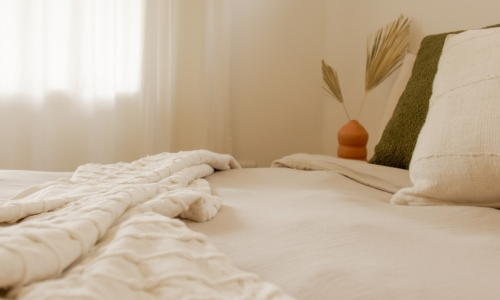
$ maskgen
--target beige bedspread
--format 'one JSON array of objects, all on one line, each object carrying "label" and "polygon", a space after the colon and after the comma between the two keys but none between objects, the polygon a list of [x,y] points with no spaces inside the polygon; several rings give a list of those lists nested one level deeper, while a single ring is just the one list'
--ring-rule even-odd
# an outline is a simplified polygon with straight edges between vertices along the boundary
[{"label": "beige bedspread", "polygon": [[[392,194],[354,181],[340,174],[353,175],[362,182],[371,176],[375,183],[394,188],[410,184],[407,171],[383,167],[318,155],[301,155],[281,159],[275,165],[293,165],[319,171],[304,171],[286,168],[246,169],[217,172],[207,178],[213,193],[221,198],[223,205],[217,217],[205,224],[187,223],[190,228],[203,233],[242,269],[258,274],[265,280],[279,285],[291,296],[301,299],[500,299],[500,211],[488,208],[450,206],[408,207],[388,204]],[[369,177],[357,178],[366,172]]]}]

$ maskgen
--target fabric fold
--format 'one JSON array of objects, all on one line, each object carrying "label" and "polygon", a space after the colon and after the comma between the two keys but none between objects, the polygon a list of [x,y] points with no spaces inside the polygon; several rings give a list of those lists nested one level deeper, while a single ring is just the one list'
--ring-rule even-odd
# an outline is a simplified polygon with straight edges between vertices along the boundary
[{"label": "fabric fold", "polygon": [[284,157],[273,162],[271,167],[285,167],[302,170],[317,170],[332,171],[338,173],[362,184],[393,194],[402,188],[412,186],[408,170],[370,164],[365,163],[360,161],[348,160],[330,156],[298,153]]},{"label": "fabric fold", "polygon": [[[0,228],[0,288],[14,288],[12,293],[16,294],[24,286],[34,282],[57,277],[69,266],[93,252],[109,235],[120,229],[121,224],[137,218],[144,219],[146,214],[161,223],[170,224],[172,218],[177,216],[199,222],[207,221],[214,217],[221,206],[220,198],[211,195],[209,185],[203,178],[213,173],[215,168],[222,170],[241,167],[233,157],[204,150],[186,152],[166,153],[146,157],[131,163],[120,163],[108,165],[88,164],[78,168],[71,179],[62,179],[29,188],[10,199],[0,201],[0,221],[15,223]],[[157,235],[160,240],[164,238],[165,233],[152,230],[143,234]]]}]

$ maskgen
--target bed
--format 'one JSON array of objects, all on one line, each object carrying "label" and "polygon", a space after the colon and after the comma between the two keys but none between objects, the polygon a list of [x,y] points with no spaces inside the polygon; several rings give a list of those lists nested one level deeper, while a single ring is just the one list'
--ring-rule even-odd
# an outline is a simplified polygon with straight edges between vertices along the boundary
[{"label": "bed", "polygon": [[[81,166],[73,173],[55,173],[0,170],[0,220],[0,296],[10,299],[496,299],[500,296],[500,207],[498,182],[500,174],[500,131],[499,64],[490,60],[500,50],[500,29],[467,31],[445,42],[447,34],[425,39],[415,61],[417,70],[427,54],[425,42],[434,47],[438,39],[444,52],[438,52],[439,72],[432,78],[434,93],[427,104],[423,127],[418,129],[418,140],[410,155],[395,163],[411,163],[410,171],[374,161],[405,156],[389,146],[391,155],[384,154],[394,129],[397,117],[403,115],[405,93],[424,71],[414,70],[382,137],[372,163],[346,160],[324,155],[294,154],[276,160],[271,168],[241,169],[232,156],[202,150],[176,153],[161,153],[132,162],[107,165],[90,164]],[[475,61],[463,60],[466,51],[484,54]],[[462,62],[469,64],[472,71],[462,72],[467,66],[455,67]],[[470,94],[479,95],[476,102],[470,103]]]},{"label": "bed", "polygon": [[[273,285],[271,294],[263,296],[249,293],[247,299],[275,299],[286,298],[285,294],[296,299],[461,299],[496,299],[500,293],[497,281],[500,271],[500,213],[497,209],[459,206],[428,206],[422,207],[396,206],[389,203],[393,191],[411,185],[408,171],[321,155],[295,154],[276,161],[274,168],[234,169],[216,172],[206,178],[213,194],[221,199],[223,204],[216,217],[207,222],[183,221],[191,231],[201,233],[239,269],[258,275],[262,281]],[[64,277],[71,277],[71,272],[65,271],[62,276],[52,276],[38,284],[29,284],[19,291],[19,299],[95,298],[154,299],[154,291],[148,296],[121,287],[118,291],[128,290],[124,295],[105,292],[93,285],[86,291],[85,286]],[[59,173],[24,171],[1,171],[2,198],[10,197],[27,188],[61,178],[70,178],[73,173]]]}]

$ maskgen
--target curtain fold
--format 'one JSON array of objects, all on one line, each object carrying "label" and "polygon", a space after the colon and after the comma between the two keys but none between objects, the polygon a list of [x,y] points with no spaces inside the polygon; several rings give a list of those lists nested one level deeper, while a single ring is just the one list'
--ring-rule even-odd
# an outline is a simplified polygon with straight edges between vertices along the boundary
[{"label": "curtain fold", "polygon": [[230,0],[0,0],[0,112],[0,168],[57,171],[72,171],[79,165],[90,162],[105,163],[134,160],[146,155],[167,151],[172,152],[202,148],[223,153],[231,153],[229,114]]}]

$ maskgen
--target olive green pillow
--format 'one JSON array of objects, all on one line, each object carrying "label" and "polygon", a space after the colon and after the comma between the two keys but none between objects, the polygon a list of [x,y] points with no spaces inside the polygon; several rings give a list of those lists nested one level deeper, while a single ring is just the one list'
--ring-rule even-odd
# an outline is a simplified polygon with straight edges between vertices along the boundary
[{"label": "olive green pillow", "polygon": [[[463,31],[459,31],[426,36],[423,40],[414,63],[412,74],[406,87],[400,98],[391,118],[388,123],[379,142],[375,148],[374,156],[370,159],[369,163],[404,169],[408,169],[417,140],[419,134],[427,116],[429,101],[432,93],[432,89],[434,78],[437,72],[437,68],[445,40],[448,34],[459,33]],[[500,27],[500,24],[487,27],[485,28]]]}]

